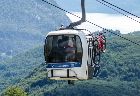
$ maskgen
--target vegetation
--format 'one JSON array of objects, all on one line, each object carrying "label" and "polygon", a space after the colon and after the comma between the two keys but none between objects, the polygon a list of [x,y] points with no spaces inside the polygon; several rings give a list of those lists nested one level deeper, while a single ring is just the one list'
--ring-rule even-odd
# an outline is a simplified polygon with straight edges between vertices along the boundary
[{"label": "vegetation", "polygon": [[[134,81],[140,79],[140,50],[139,46],[132,43],[128,41],[121,39],[119,37],[116,37],[112,38],[108,38],[107,43],[108,41],[107,47],[108,45],[107,52],[103,55],[102,62],[103,69],[100,75],[100,77],[106,78],[110,78],[114,77],[120,79],[120,80],[129,81]],[[124,37],[129,39],[135,42],[137,42],[140,40],[139,38],[139,34],[138,36],[134,36],[124,35]]]},{"label": "vegetation", "polygon": [[55,90],[47,91],[44,93],[44,96],[134,96],[134,95],[138,96],[140,93],[138,89],[134,87],[134,84],[129,82],[124,82],[124,81],[122,82],[114,79],[114,81],[97,80],[95,78],[92,80],[76,82],[77,83],[73,86],[67,85],[59,87],[55,87],[57,88]]},{"label": "vegetation", "polygon": [[[0,0],[0,4],[1,8],[0,9],[1,13],[0,18],[1,22],[0,31],[0,44],[2,45],[0,48],[0,91],[0,95],[11,96],[61,96],[104,96],[140,96],[140,47],[128,41],[119,38],[111,34],[106,32],[107,40],[107,50],[105,54],[102,54],[101,71],[98,77],[91,80],[83,81],[76,81],[74,86],[70,86],[72,85],[67,85],[67,81],[58,81],[48,80],[46,70],[46,66],[44,62],[43,51],[43,44],[42,40],[48,31],[54,30],[62,24],[66,25],[69,21],[69,20],[64,13],[53,7],[45,4],[38,0]],[[140,42],[140,38],[139,32],[134,32],[127,35],[122,35],[129,39],[138,43]],[[56,4],[54,0],[49,0],[51,3]],[[8,87],[13,85],[19,86],[21,87]],[[117,29],[115,32],[120,35],[121,35]]]},{"label": "vegetation", "polygon": [[44,62],[43,52],[43,48],[42,47],[38,48],[37,46],[37,48],[30,50],[27,52],[23,54],[23,53],[16,56],[11,59],[7,60],[6,61],[1,63],[0,66],[0,74],[1,72],[0,77],[1,77],[0,80],[1,84],[0,89],[2,89],[8,86],[16,83],[20,81],[22,77],[23,78],[25,77],[29,74],[31,74],[29,73],[38,66],[43,62]]},{"label": "vegetation", "polygon": [[[48,80],[46,76],[46,66],[44,63],[43,51],[43,47],[36,48],[27,52],[26,53],[17,55],[17,56],[10,60],[8,60],[0,64],[0,68],[1,76],[0,80],[1,84],[1,91],[8,87],[9,86],[13,85],[22,86],[29,96],[69,96],[73,95],[80,96],[94,96],[92,95],[99,96],[139,96],[140,92],[140,60],[140,50],[139,46],[117,37],[108,37],[107,44],[107,52],[104,54],[102,54],[101,71],[98,77],[97,78],[93,78],[93,80],[81,81],[76,81],[74,86],[69,85],[68,86],[66,81],[56,81]],[[124,35],[124,37],[125,37],[136,42],[140,41],[139,35]]]},{"label": "vegetation", "polygon": [[9,87],[3,95],[6,96],[27,96],[27,93],[22,90],[21,88],[17,87],[10,87],[10,89]]},{"label": "vegetation", "polygon": [[[16,55],[20,53],[22,53],[30,49],[32,49],[42,44],[43,43],[43,39],[49,31],[55,30],[60,27],[61,24],[68,25],[68,24],[70,21],[69,19],[64,12],[57,9],[52,6],[48,5],[44,3],[40,0],[16,0],[0,0],[0,7],[1,5],[0,12],[0,44],[2,45],[0,48],[0,61],[2,60],[6,60],[7,58],[11,58]],[[49,0],[49,2],[55,4],[56,6],[56,2],[53,0]]]}]

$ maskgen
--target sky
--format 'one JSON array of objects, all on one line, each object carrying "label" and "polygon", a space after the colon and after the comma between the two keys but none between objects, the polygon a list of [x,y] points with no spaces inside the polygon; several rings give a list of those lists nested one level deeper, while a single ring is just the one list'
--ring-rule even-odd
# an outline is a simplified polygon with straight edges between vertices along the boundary
[{"label": "sky", "polygon": [[[121,8],[133,13],[137,15],[140,15],[140,8],[139,3],[140,5],[140,0],[106,0],[107,2],[111,2],[110,3],[115,5]],[[86,12],[99,13],[117,13],[115,12],[111,9],[103,5],[98,2],[97,1],[97,0],[85,0],[85,2]],[[69,11],[72,11],[77,12],[81,11],[80,4],[81,0],[55,0],[59,5],[61,7]],[[100,1],[102,0],[99,0]]]},{"label": "sky", "polygon": [[[91,21],[93,23],[108,29],[119,30],[120,30],[121,33],[125,34],[136,31],[140,31],[140,23],[134,21],[124,16],[113,14],[97,13],[87,13],[87,17],[86,15],[88,21]],[[84,23],[79,26],[77,27],[80,28],[85,28],[93,32],[102,30],[102,29],[99,28],[89,23]],[[73,21],[76,21],[80,19],[69,14],[66,15]],[[79,16],[81,16],[81,13],[77,12],[75,12],[73,13]],[[137,19],[136,17],[135,19]],[[140,19],[139,20],[140,22]]]},{"label": "sky", "polygon": [[[87,20],[92,22],[98,25],[108,29],[119,30],[120,30],[121,33],[126,34],[130,32],[139,31],[140,31],[140,23],[137,22],[130,19],[126,17],[125,16],[113,11],[113,10],[108,8],[108,7],[102,5],[94,0],[85,0],[86,12],[87,18],[86,18]],[[127,10],[128,11],[132,13],[138,14],[140,6],[139,8],[140,0],[124,0],[120,2],[119,1],[121,0],[105,0],[120,7]],[[81,16],[81,13],[78,13],[81,11],[80,6],[80,4],[79,4],[81,0],[56,0],[60,7],[80,16]],[[83,27],[92,31],[102,30],[88,23],[84,23],[78,27],[82,28],[84,28]],[[79,19],[76,17],[74,17],[69,14],[66,15],[73,21],[77,21]],[[140,22],[140,19],[133,17],[131,18],[133,18]]]}]

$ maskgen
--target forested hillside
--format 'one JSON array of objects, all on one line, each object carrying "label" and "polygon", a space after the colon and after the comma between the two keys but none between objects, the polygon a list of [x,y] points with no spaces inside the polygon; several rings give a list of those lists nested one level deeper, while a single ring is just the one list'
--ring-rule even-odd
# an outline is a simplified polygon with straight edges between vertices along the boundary
[{"label": "forested hillside", "polygon": [[[77,83],[73,86],[67,85],[67,83],[63,81],[52,81],[47,79],[46,76],[46,70],[43,57],[43,47],[38,48],[29,51],[24,54],[21,54],[16,57],[12,60],[7,61],[0,65],[3,70],[1,71],[2,75],[0,81],[3,82],[0,86],[5,86],[0,88],[2,89],[0,90],[6,89],[6,87],[13,85],[13,84],[22,87],[29,95],[34,96],[44,95],[47,96],[72,96],[70,95],[77,96],[94,96],[92,95],[99,96],[140,96],[140,65],[140,47],[128,41],[123,40],[118,37],[108,37],[107,40],[107,50],[106,52],[103,56],[102,54],[101,71],[98,77],[94,77],[93,80],[81,81],[75,82]],[[122,35],[125,37],[136,42],[140,41],[139,35]],[[8,65],[6,66],[3,65]],[[22,79],[21,81],[19,80]]]},{"label": "forested hillside", "polygon": [[[134,81],[140,79],[140,46],[134,44],[130,42],[123,39],[121,39],[118,37],[111,37],[113,38],[108,38],[107,48],[107,52],[103,55],[102,62],[103,69],[100,75],[101,78],[117,78],[121,80],[128,81]],[[123,35],[123,37],[128,38],[128,39],[133,41],[139,43],[140,39],[140,35]]]},{"label": "forested hillside", "polygon": [[1,72],[0,77],[1,77],[0,80],[1,84],[0,82],[0,90],[5,89],[5,87],[9,87],[7,86],[15,84],[17,83],[22,79],[24,78],[33,71],[33,69],[37,68],[41,63],[44,63],[43,50],[43,48],[42,47],[38,48],[37,46],[37,48],[30,50],[25,53],[22,53],[18,55],[13,57],[12,59],[6,60],[5,61],[0,63],[0,74]]},{"label": "forested hillside", "polygon": [[[51,6],[46,4],[40,0],[0,0],[0,44],[2,45],[0,48],[0,60],[4,60],[8,58],[13,58],[11,57],[16,55],[16,54],[24,52],[30,49],[40,45],[48,31],[55,30],[60,27],[61,24],[68,25],[70,21],[68,17],[65,14],[65,13]],[[57,5],[55,1],[53,0],[50,0],[48,1],[54,4]]]},{"label": "forested hillside", "polygon": [[[12,86],[17,86],[17,89],[22,88],[30,96],[140,96],[140,46],[134,44],[130,42],[115,36],[112,34],[106,32],[107,40],[107,49],[105,54],[102,54],[101,61],[101,67],[100,74],[96,77],[91,80],[79,81],[75,81],[75,85],[68,85],[66,81],[58,81],[50,80],[46,77],[47,75],[46,65],[44,59],[43,47],[45,35],[50,31],[55,30],[60,27],[60,24],[67,25],[71,22],[64,12],[39,0],[0,0],[0,46],[1,44],[0,51],[0,95],[3,96],[6,91]],[[140,44],[140,32],[138,31],[128,34],[122,35],[119,30],[114,31],[110,30],[128,39]],[[46,0],[53,4],[57,5],[57,3],[53,0]],[[103,12],[104,9],[102,9],[98,12]],[[136,10],[134,13],[140,14]],[[138,2],[137,0],[134,2]]]}]

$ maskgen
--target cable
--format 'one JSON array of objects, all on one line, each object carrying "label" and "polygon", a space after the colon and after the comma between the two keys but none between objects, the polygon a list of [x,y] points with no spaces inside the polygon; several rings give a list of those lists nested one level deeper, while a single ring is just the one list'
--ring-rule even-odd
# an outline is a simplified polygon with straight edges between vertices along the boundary
[{"label": "cable", "polygon": [[[109,30],[98,25],[91,22],[87,20],[85,21],[87,22],[94,25],[95,26],[109,32],[121,38],[123,38],[123,39],[128,41],[139,46],[140,46],[140,44],[137,43],[126,38],[116,33],[112,32]],[[82,18],[68,11],[57,6],[47,1],[43,0],[42,1],[48,4],[61,10],[74,16],[81,19]]]},{"label": "cable", "polygon": [[116,33],[112,32],[109,30],[100,26],[93,23],[87,20],[85,21],[89,23],[90,23],[100,28],[113,34],[121,38],[123,38],[123,39],[135,44],[139,46],[140,46],[140,44],[137,43],[126,38]]},{"label": "cable", "polygon": [[125,10],[115,5],[108,2],[104,0],[100,0],[110,5],[123,11],[135,17],[140,18],[140,17],[136,15]]},{"label": "cable", "polygon": [[128,16],[121,12],[113,8],[102,2],[98,0],[95,0],[100,3],[101,3],[101,4],[106,6],[119,13],[127,17],[128,18],[137,22],[140,23],[140,21],[136,20],[133,18],[129,16]]}]

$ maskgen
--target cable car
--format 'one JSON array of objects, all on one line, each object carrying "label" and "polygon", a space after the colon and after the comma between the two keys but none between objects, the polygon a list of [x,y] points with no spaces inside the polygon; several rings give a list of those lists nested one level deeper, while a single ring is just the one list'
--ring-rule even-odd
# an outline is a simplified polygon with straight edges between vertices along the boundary
[{"label": "cable car", "polygon": [[44,51],[45,60],[47,65],[47,75],[49,79],[58,80],[68,80],[69,85],[71,80],[83,80],[92,79],[93,75],[94,72],[95,74],[96,69],[96,65],[99,65],[99,61],[98,57],[100,57],[100,51],[96,51],[98,50],[98,41],[95,37],[90,34],[91,35],[85,35],[84,31],[81,29],[75,29],[74,27],[81,24],[83,22],[85,22],[85,11],[84,0],[81,0],[82,15],[82,19],[79,21],[72,23],[68,26],[65,28],[60,28],[60,30],[54,31],[48,33],[45,40]]}]

